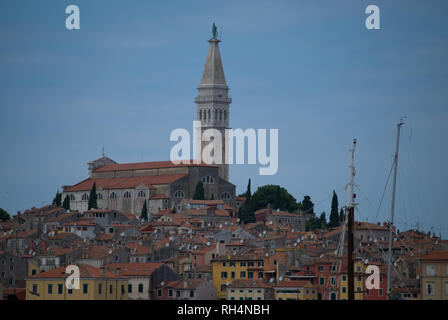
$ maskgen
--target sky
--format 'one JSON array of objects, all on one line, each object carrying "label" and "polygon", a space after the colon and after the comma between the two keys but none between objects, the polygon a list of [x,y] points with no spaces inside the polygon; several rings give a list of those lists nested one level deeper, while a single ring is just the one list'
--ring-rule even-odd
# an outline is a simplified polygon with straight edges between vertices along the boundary
[{"label": "sky", "polygon": [[[119,163],[168,160],[173,143],[169,139],[172,129],[185,128],[191,132],[196,113],[195,99],[205,60],[213,21],[218,27],[222,59],[232,102],[230,106],[230,127],[279,129],[279,169],[274,176],[259,176],[259,165],[232,165],[229,180],[237,186],[237,194],[245,191],[248,179],[252,178],[252,191],[265,184],[278,184],[284,187],[299,201],[310,194],[317,214],[325,211],[329,217],[332,193],[335,189],[343,206],[347,201],[345,186],[348,178],[349,149],[354,137],[358,142],[355,153],[358,212],[354,215],[357,220],[376,222],[388,220],[391,203],[391,179],[382,197],[393,160],[397,124],[401,117],[407,117],[401,133],[395,217],[395,222],[400,230],[418,227],[448,237],[448,211],[446,207],[448,139],[448,19],[448,2],[440,0],[400,1],[364,0],[354,1],[264,1],[163,1],[43,0],[39,1],[1,0],[0,9],[0,206],[11,213],[48,204],[61,186],[74,184],[88,177],[87,162],[99,158],[104,147],[106,155]],[[80,30],[67,30],[65,8],[73,3],[80,8]],[[380,8],[380,30],[367,30],[365,8],[372,3]]]}]

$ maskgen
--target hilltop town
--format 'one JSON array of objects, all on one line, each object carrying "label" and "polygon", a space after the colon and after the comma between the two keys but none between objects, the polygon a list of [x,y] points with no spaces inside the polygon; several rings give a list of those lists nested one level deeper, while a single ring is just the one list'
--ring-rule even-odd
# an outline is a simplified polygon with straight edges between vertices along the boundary
[{"label": "hilltop town", "polygon": [[[267,208],[255,211],[255,222],[242,224],[237,216],[238,209],[227,204],[222,200],[199,200],[183,199],[178,210],[162,209],[147,220],[138,218],[133,214],[111,209],[91,209],[83,212],[67,210],[55,205],[29,209],[0,224],[0,275],[2,294],[5,299],[45,300],[50,299],[152,300],[181,299],[275,300],[342,300],[347,298],[347,276],[345,256],[336,254],[340,242],[343,226],[305,231],[306,214],[293,213]],[[448,242],[430,234],[409,230],[394,233],[393,248],[394,265],[392,277],[392,299],[446,299],[446,293],[440,288],[446,280],[448,261]],[[381,223],[355,222],[356,257],[355,264],[355,300],[386,299],[386,271],[388,227]],[[380,289],[365,289],[366,265],[376,264],[381,269]],[[80,289],[70,289],[65,286],[68,265],[77,265],[80,271]],[[243,206],[245,198],[237,197]]]}]

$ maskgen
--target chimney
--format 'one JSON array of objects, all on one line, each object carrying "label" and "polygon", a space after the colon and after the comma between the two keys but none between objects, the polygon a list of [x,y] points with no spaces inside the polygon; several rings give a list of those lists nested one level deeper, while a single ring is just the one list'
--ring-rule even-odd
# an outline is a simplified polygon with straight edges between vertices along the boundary
[{"label": "chimney", "polygon": [[102,267],[100,268],[101,272],[101,276],[103,277],[105,273],[104,267]]},{"label": "chimney", "polygon": [[120,275],[121,268],[117,267],[119,268],[116,268],[116,272],[117,276],[121,276]]}]

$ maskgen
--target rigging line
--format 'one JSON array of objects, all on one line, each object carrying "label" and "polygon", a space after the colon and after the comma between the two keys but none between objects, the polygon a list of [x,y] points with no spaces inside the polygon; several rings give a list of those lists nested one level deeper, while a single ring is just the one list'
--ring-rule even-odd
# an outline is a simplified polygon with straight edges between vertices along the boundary
[{"label": "rigging line", "polygon": [[[377,238],[373,233],[369,226],[367,224],[366,226],[372,236],[375,240],[374,242],[384,255],[385,255],[385,252],[381,245],[378,243],[378,239]],[[391,264],[392,268],[398,277],[400,282],[401,282],[409,293],[411,293],[406,285],[398,271],[394,265],[394,263]],[[360,214],[362,215],[358,208],[356,208],[356,211]],[[381,260],[383,260],[382,258]]]},{"label": "rigging line", "polygon": [[[414,168],[411,168],[412,171],[416,173],[418,181],[423,181],[421,174],[420,166],[418,164],[414,155],[413,148],[413,143],[410,142],[409,144],[405,144],[410,146],[409,150],[408,151],[405,147],[407,157],[413,161],[409,161],[409,164],[413,165]],[[417,182],[416,186],[416,191],[419,196],[420,200],[420,203],[429,203],[426,201],[421,201],[427,199],[425,190],[424,189],[422,184]],[[413,140],[410,141],[414,142]]]},{"label": "rigging line", "polygon": [[392,165],[390,169],[388,177],[384,188],[380,202],[376,213],[374,221],[377,221],[380,210],[384,199],[385,194],[387,189],[388,183],[390,179],[394,165],[394,163],[392,163]]},{"label": "rigging line", "polygon": [[[416,201],[417,195],[419,195],[418,191],[416,191],[416,193],[412,192],[410,185],[408,182],[406,171],[402,169],[400,175],[400,171],[399,174],[399,179],[403,182],[402,186],[406,188],[408,192],[407,193],[411,196],[409,201],[410,203],[412,202],[414,210],[416,210],[418,219],[422,219],[425,225],[425,221],[423,211],[418,208],[421,207],[417,204],[419,201]],[[419,196],[420,204],[421,203],[424,203],[420,201],[422,200]],[[405,210],[406,208],[405,203],[402,204],[405,206]]]}]

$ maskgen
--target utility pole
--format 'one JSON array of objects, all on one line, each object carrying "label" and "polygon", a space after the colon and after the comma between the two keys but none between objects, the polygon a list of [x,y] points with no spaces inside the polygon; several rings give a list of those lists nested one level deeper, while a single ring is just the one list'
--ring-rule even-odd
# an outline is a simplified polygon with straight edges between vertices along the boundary
[{"label": "utility pole", "polygon": [[353,257],[354,249],[354,210],[357,204],[354,201],[356,196],[354,193],[354,178],[355,174],[354,157],[354,153],[356,145],[356,139],[354,139],[352,148],[350,148],[349,169],[348,192],[347,218],[348,225],[347,226],[347,239],[348,243],[347,262],[348,289],[348,300],[354,300],[354,261]]},{"label": "utility pole", "polygon": [[391,211],[389,225],[389,239],[388,262],[387,285],[387,299],[390,300],[391,298],[391,272],[392,256],[393,234],[393,227],[394,215],[395,203],[396,181],[397,177],[398,157],[399,148],[400,132],[401,127],[404,123],[402,119],[401,119],[397,126],[396,148],[394,158],[394,171],[392,195]]}]

